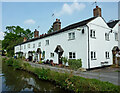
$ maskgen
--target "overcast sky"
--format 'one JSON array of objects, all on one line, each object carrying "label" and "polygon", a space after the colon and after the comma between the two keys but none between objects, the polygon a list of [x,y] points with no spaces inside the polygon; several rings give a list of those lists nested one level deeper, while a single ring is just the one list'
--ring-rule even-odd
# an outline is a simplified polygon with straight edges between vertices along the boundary
[{"label": "overcast sky", "polygon": [[[35,28],[36,30],[39,25],[41,27],[37,29],[40,31],[40,34],[46,33],[49,29],[57,17],[58,18],[60,19],[62,24],[62,28],[66,26],[83,20],[88,18],[93,17],[93,8],[95,8],[95,5],[92,5],[92,2],[72,2],[74,3],[70,2],[25,2],[27,3],[23,2],[3,2],[2,5],[2,26],[3,32],[0,31],[0,39],[3,39],[3,33],[6,29],[4,28],[7,26],[16,26],[18,25],[25,29],[29,28],[32,31],[34,31]],[[104,19],[108,22],[109,20],[113,20],[118,19],[118,3],[116,2],[100,2],[99,1],[98,6],[102,8],[102,15]],[[53,12],[55,16],[52,16]]]}]

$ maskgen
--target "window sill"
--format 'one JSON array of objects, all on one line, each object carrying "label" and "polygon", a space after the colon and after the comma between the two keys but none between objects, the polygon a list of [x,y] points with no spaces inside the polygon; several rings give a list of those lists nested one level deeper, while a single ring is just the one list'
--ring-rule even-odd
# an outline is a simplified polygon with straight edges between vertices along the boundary
[{"label": "window sill", "polygon": [[96,39],[96,37],[92,37],[90,38]]},{"label": "window sill", "polygon": [[104,40],[107,41],[111,41],[109,40]]},{"label": "window sill", "polygon": [[98,60],[96,58],[94,59],[90,59],[93,60]]},{"label": "window sill", "polygon": [[74,39],[68,39],[68,41],[72,40],[76,40]]},{"label": "window sill", "polygon": [[109,59],[111,58],[107,58],[105,59]]}]

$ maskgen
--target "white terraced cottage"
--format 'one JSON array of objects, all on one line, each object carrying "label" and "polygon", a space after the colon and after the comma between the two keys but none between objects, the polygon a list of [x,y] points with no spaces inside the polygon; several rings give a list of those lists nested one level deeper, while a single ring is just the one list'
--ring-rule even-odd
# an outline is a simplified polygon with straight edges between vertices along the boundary
[{"label": "white terraced cottage", "polygon": [[35,30],[34,33],[34,38],[29,40],[26,40],[26,38],[24,38],[24,42],[15,46],[15,55],[18,56],[18,53],[22,53],[25,58],[29,58],[29,60],[35,60],[40,61],[41,58],[45,60],[50,59],[48,60],[53,60],[53,63],[62,64],[61,57],[66,57],[69,59],[81,59],[82,61],[82,67],[88,69],[98,67],[100,67],[104,65],[111,65],[115,63],[114,59],[115,55],[119,49],[118,46],[118,34],[119,20],[117,20],[107,23],[105,21],[101,16],[101,7],[100,9],[97,5],[93,12],[94,16],[94,17],[88,19],[74,24],[72,24],[66,27],[61,29],[61,23],[59,19],[55,19],[57,20],[53,23],[53,28],[54,32],[48,34],[40,35],[39,37],[39,31]]}]

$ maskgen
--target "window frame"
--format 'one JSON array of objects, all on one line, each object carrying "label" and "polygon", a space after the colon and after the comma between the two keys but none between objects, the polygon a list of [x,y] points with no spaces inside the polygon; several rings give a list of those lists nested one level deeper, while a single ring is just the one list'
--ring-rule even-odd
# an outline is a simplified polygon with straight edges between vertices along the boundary
[{"label": "window frame", "polygon": [[49,45],[50,41],[49,43],[49,40],[46,40],[46,46]]},{"label": "window frame", "polygon": [[[117,42],[119,37],[117,32],[115,32],[115,42],[116,40]],[[116,35],[117,35],[117,36],[116,37]]]},{"label": "window frame", "polygon": [[68,34],[68,40],[75,40],[75,32],[71,32],[69,33]]},{"label": "window frame", "polygon": [[105,33],[105,39],[106,41],[110,41],[109,33]]},{"label": "window frame", "polygon": [[51,52],[50,55],[51,58],[54,58],[54,53]]},{"label": "window frame", "polygon": [[91,51],[91,60],[97,60],[97,55],[96,51]]},{"label": "window frame", "polygon": [[41,42],[39,42],[38,45],[38,47],[41,47]]},{"label": "window frame", "polygon": [[30,44],[28,44],[28,48],[30,48]]},{"label": "window frame", "polygon": [[[69,59],[76,59],[76,52],[70,52],[68,53]],[[71,53],[71,54],[70,55],[70,53]]]},{"label": "window frame", "polygon": [[35,42],[33,45],[33,48],[35,48]]},{"label": "window frame", "polygon": [[106,59],[110,59],[110,52],[109,51],[105,51],[105,57]]},{"label": "window frame", "polygon": [[90,37],[96,39],[96,30],[92,29],[90,31]]}]

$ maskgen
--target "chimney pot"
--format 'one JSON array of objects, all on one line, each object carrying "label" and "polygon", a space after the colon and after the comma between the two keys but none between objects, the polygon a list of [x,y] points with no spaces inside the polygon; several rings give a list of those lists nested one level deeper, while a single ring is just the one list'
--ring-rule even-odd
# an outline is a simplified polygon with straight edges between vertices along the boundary
[{"label": "chimney pot", "polygon": [[34,34],[34,38],[40,37],[39,36],[39,31],[36,30],[38,29],[35,29]]},{"label": "chimney pot", "polygon": [[25,36],[23,42],[26,42],[27,40],[27,38]]},{"label": "chimney pot", "polygon": [[100,16],[101,18],[101,7],[100,9],[97,5],[96,8],[93,9],[93,15],[96,17]]},{"label": "chimney pot", "polygon": [[61,24],[60,19],[56,19],[56,20],[53,24],[53,31],[57,31],[61,29]]}]

